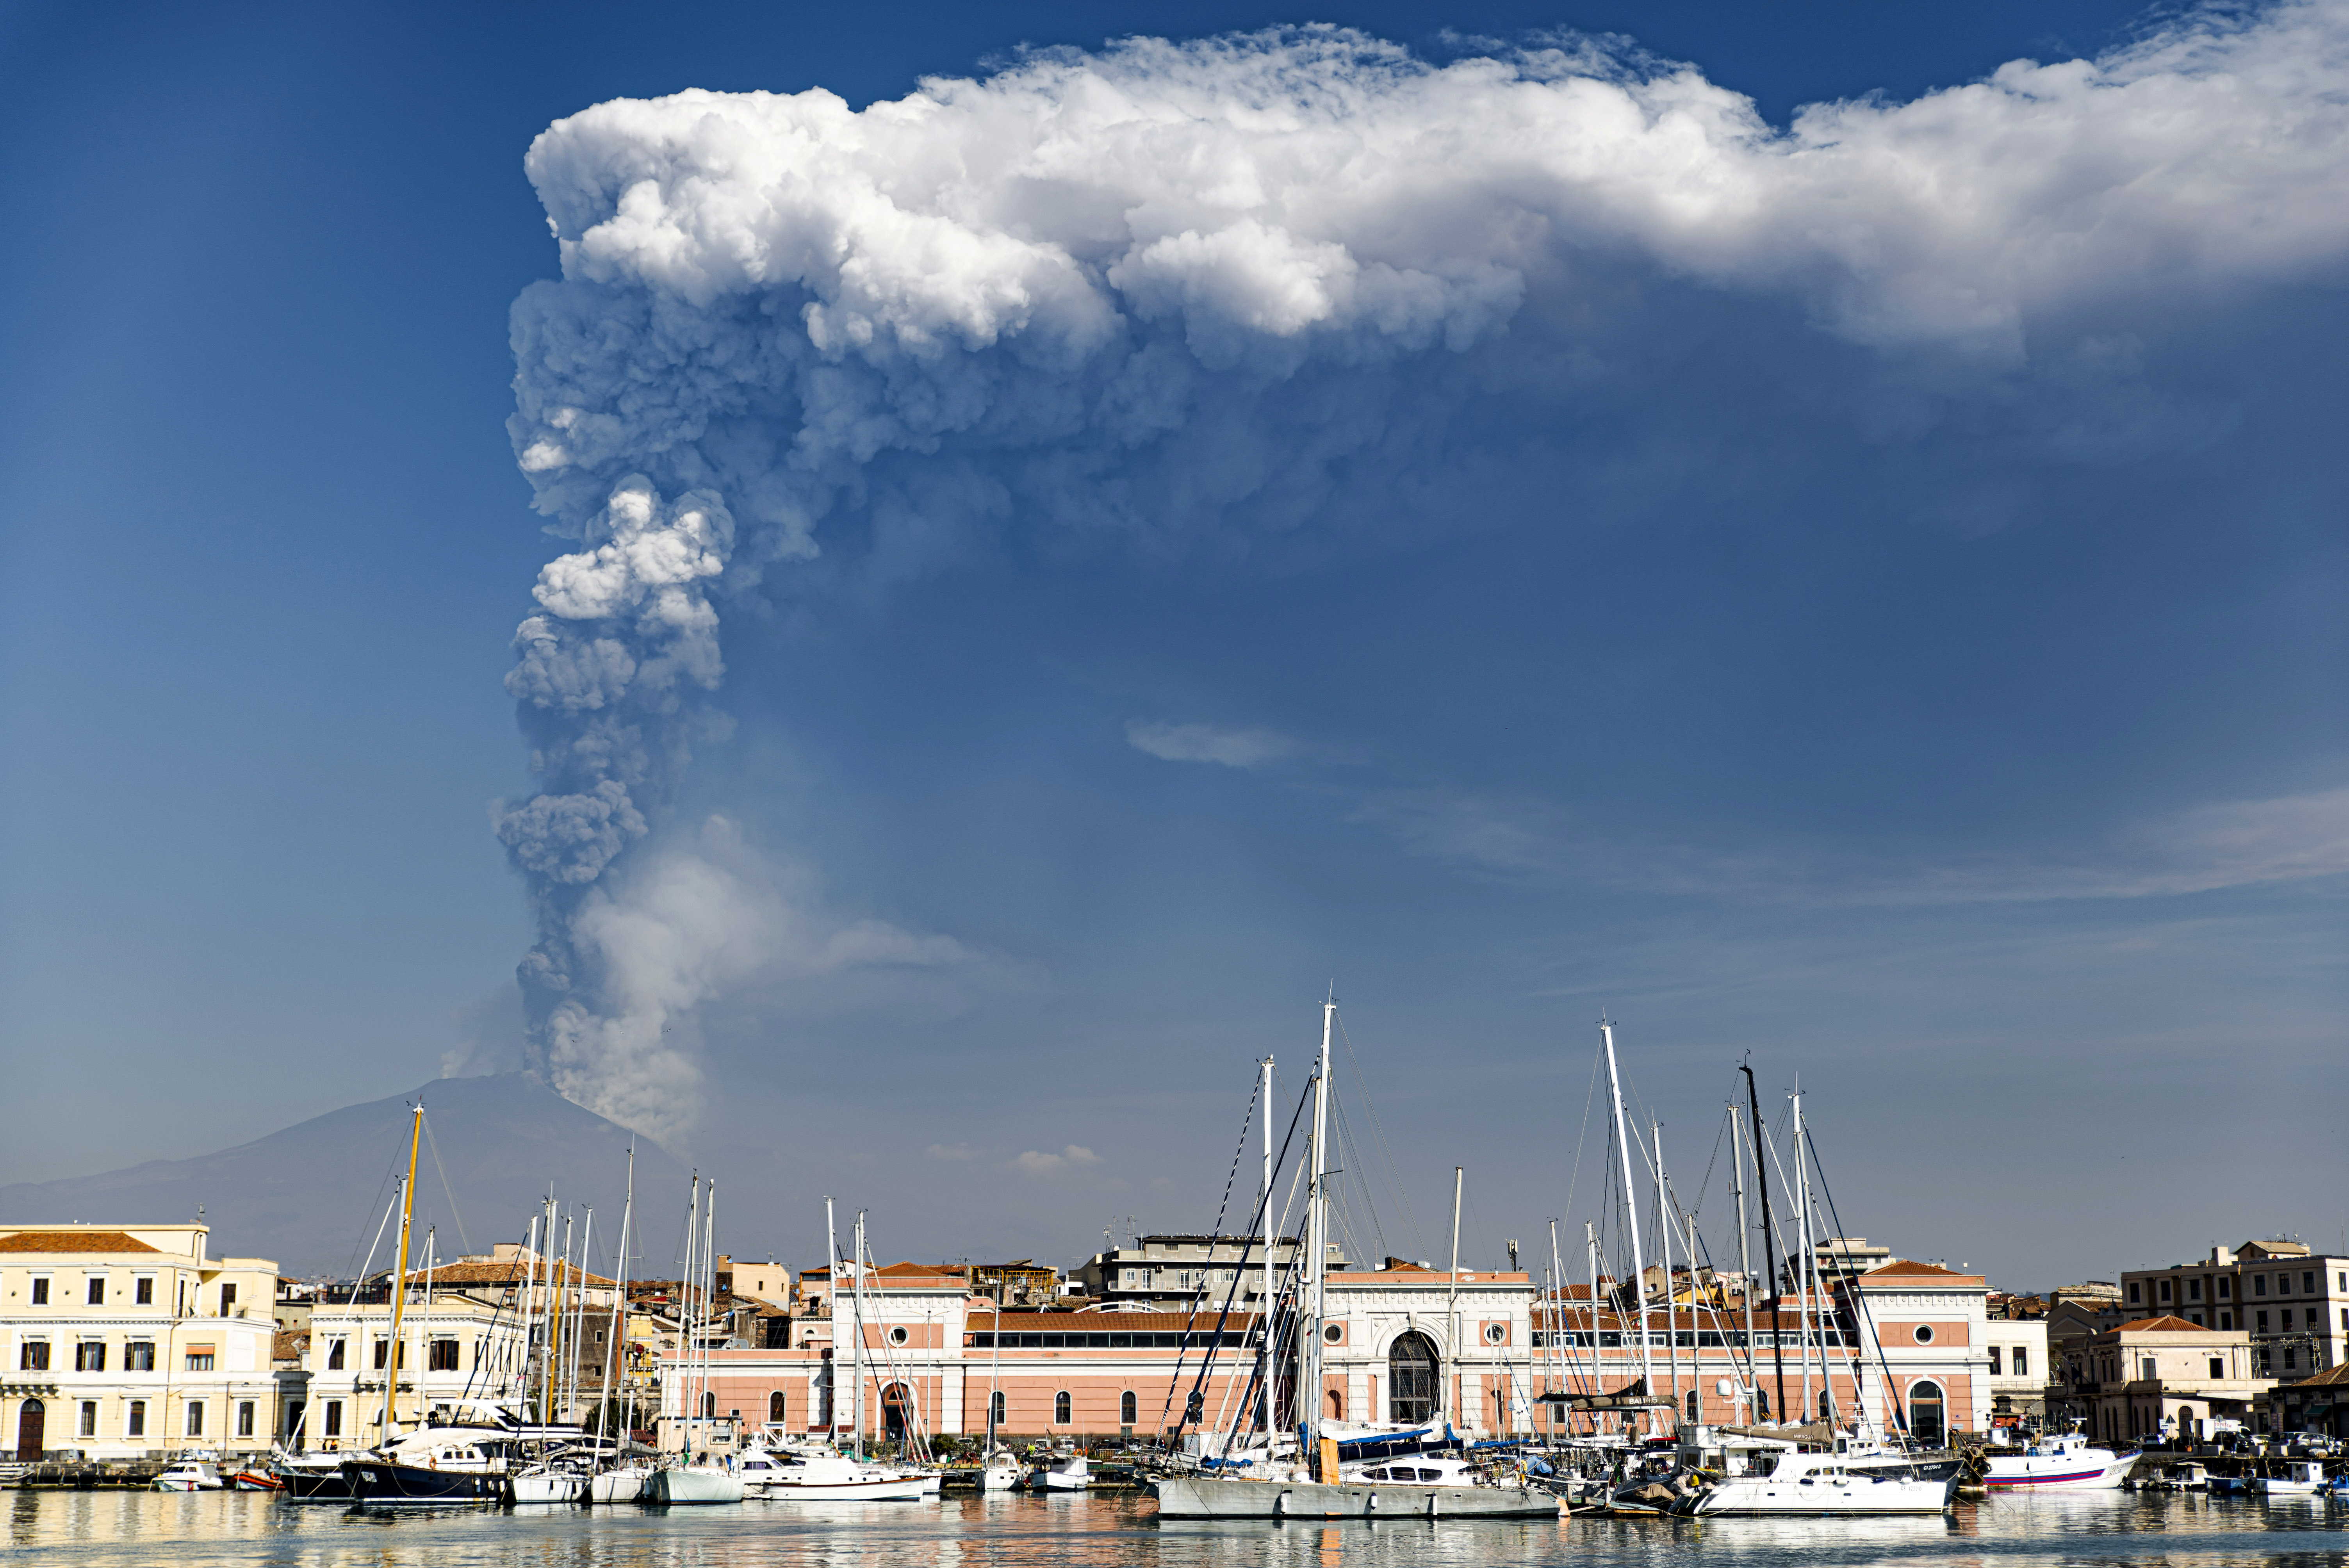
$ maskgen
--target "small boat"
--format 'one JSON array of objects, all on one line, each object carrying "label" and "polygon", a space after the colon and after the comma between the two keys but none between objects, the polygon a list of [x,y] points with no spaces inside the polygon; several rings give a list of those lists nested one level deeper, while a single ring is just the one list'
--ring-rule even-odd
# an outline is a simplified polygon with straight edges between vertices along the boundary
[{"label": "small boat", "polygon": [[509,1479],[509,1501],[517,1506],[545,1505],[564,1505],[575,1506],[586,1501],[591,1477],[585,1470],[559,1460],[533,1465],[512,1473]]},{"label": "small boat", "polygon": [[1692,1498],[1671,1511],[1696,1517],[1739,1516],[1831,1517],[1869,1515],[1940,1514],[1947,1509],[1959,1482],[1956,1476],[1938,1480],[1905,1478],[1885,1471],[1853,1468],[1837,1454],[1791,1452],[1781,1455],[1768,1473],[1723,1479],[1699,1487]]},{"label": "small boat", "polygon": [[978,1475],[978,1486],[980,1492],[1010,1491],[1018,1489],[1021,1477],[1020,1468],[1015,1459],[1007,1450],[998,1449],[988,1458]]},{"label": "small boat", "polygon": [[812,1453],[789,1463],[781,1453],[758,1456],[764,1468],[751,1472],[746,1460],[745,1481],[756,1479],[757,1495],[770,1500],[808,1502],[842,1501],[920,1501],[926,1493],[927,1478],[833,1453]]},{"label": "small boat", "polygon": [[2188,1460],[2168,1464],[2156,1475],[2135,1482],[2139,1491],[2175,1492],[2209,1491],[2211,1479],[2205,1466],[2196,1461]]},{"label": "small boat", "polygon": [[2283,1462],[2280,1473],[2257,1477],[2251,1483],[2254,1491],[2264,1496],[2314,1496],[2324,1490],[2325,1482],[2323,1463],[2313,1460],[2295,1460]]},{"label": "small boat", "polygon": [[226,1478],[230,1488],[236,1491],[274,1491],[285,1490],[285,1484],[265,1468],[253,1467],[239,1470]]},{"label": "small boat", "polygon": [[2050,1438],[2020,1451],[1987,1452],[1980,1483],[1992,1492],[2026,1490],[2115,1490],[2120,1488],[2141,1455],[2135,1450],[2122,1455],[2093,1445],[2077,1431]]},{"label": "small boat", "polygon": [[227,1484],[213,1463],[206,1460],[182,1459],[172,1463],[159,1474],[154,1483],[154,1491],[185,1492],[224,1490]]},{"label": "small boat", "polygon": [[594,1506],[608,1506],[638,1501],[653,1470],[650,1465],[634,1462],[622,1462],[598,1472],[591,1479],[587,1500]]},{"label": "small boat", "polygon": [[705,1457],[699,1463],[668,1464],[657,1469],[645,1480],[638,1501],[649,1505],[692,1505],[740,1503],[747,1495],[743,1479]]},{"label": "small boat", "polygon": [[1048,1491],[1071,1491],[1086,1490],[1090,1484],[1089,1462],[1085,1454],[1078,1453],[1068,1456],[1050,1465],[1040,1467],[1030,1478],[1030,1489]]}]

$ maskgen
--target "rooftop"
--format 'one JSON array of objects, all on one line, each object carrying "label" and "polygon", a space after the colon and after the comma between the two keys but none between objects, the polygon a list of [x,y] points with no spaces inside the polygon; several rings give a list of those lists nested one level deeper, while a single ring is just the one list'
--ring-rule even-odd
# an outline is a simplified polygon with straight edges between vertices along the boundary
[{"label": "rooftop", "polygon": [[0,1236],[0,1253],[160,1253],[160,1250],[119,1230],[67,1229],[19,1231]]}]

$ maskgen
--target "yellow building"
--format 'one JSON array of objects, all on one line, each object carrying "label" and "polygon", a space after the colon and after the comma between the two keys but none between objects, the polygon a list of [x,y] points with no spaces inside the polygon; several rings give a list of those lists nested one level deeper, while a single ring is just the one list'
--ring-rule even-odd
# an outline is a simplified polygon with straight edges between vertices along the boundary
[{"label": "yellow building", "polygon": [[272,1367],[276,1265],[269,1259],[210,1257],[207,1225],[72,1224],[0,1225],[0,1444],[19,1460],[79,1456],[93,1460],[159,1457],[188,1447],[244,1452],[266,1450],[300,1399],[301,1374]]}]

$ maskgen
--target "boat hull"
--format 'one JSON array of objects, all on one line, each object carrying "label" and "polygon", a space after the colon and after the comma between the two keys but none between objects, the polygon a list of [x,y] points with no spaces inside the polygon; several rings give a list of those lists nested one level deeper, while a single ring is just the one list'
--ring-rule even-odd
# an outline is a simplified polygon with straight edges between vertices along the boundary
[{"label": "boat hull", "polygon": [[505,1478],[502,1474],[482,1470],[444,1470],[377,1460],[347,1462],[342,1471],[349,1480],[351,1503],[361,1508],[411,1506],[455,1506],[498,1502],[505,1493]]},{"label": "boat hull", "polygon": [[512,1478],[511,1483],[511,1501],[518,1506],[539,1505],[576,1505],[584,1501],[588,1479],[581,1474],[558,1472],[519,1475]]},{"label": "boat hull", "polygon": [[1169,1476],[1152,1486],[1160,1519],[1342,1520],[1558,1517],[1565,1510],[1556,1496],[1526,1488],[1447,1488],[1247,1480]]},{"label": "boat hull", "polygon": [[767,1482],[759,1495],[771,1501],[802,1502],[920,1501],[926,1494],[923,1480],[917,1476],[880,1480],[826,1483]]},{"label": "boat hull", "polygon": [[635,1502],[641,1500],[650,1471],[632,1468],[612,1470],[598,1473],[589,1483],[589,1500],[592,1505],[606,1506]]},{"label": "boat hull", "polygon": [[657,1470],[646,1479],[639,1501],[648,1504],[688,1505],[740,1503],[747,1495],[741,1479],[717,1469],[687,1468]]},{"label": "boat hull", "polygon": [[306,1468],[289,1468],[277,1472],[288,1501],[305,1503],[349,1503],[354,1498],[349,1479],[339,1469],[323,1470]]},{"label": "boat hull", "polygon": [[2012,1470],[2002,1473],[1996,1468],[2002,1461],[1993,1460],[1992,1470],[1979,1482],[1991,1491],[2116,1490],[2121,1487],[2137,1460],[2133,1455],[2108,1462],[2064,1465],[2038,1471]]},{"label": "boat hull", "polygon": [[1845,1485],[1773,1484],[1767,1478],[1741,1478],[1726,1481],[1700,1495],[1683,1511],[1696,1517],[1866,1517],[1937,1515],[1947,1511],[1956,1480],[1914,1480],[1854,1477]]}]

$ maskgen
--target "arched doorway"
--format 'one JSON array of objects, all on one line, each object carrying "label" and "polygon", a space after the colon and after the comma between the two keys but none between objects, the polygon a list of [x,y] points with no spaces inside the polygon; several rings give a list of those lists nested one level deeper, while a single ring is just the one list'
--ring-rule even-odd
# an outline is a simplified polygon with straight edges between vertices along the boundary
[{"label": "arched doorway", "polygon": [[26,1398],[21,1407],[16,1449],[16,1458],[23,1462],[36,1462],[40,1459],[45,1438],[45,1405],[38,1398]]},{"label": "arched doorway", "polygon": [[1919,1381],[1911,1386],[1909,1391],[1909,1426],[1911,1436],[1920,1442],[1939,1445],[1944,1439],[1946,1428],[1943,1393],[1939,1385],[1930,1381]]},{"label": "arched doorway", "polygon": [[1331,1389],[1326,1391],[1325,1402],[1326,1408],[1325,1413],[1328,1419],[1340,1421],[1345,1418],[1345,1403],[1344,1395],[1340,1390]]},{"label": "arched doorway", "polygon": [[1390,1420],[1416,1425],[1432,1420],[1435,1412],[1440,1363],[1433,1342],[1416,1330],[1404,1333],[1395,1340],[1389,1352]]},{"label": "arched doorway", "polygon": [[783,1425],[786,1420],[786,1402],[784,1393],[780,1389],[770,1393],[768,1420],[771,1425]]},{"label": "arched doorway", "polygon": [[900,1443],[905,1440],[910,1424],[910,1393],[904,1385],[893,1383],[884,1388],[881,1398],[885,1434],[888,1440]]}]

